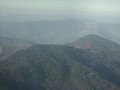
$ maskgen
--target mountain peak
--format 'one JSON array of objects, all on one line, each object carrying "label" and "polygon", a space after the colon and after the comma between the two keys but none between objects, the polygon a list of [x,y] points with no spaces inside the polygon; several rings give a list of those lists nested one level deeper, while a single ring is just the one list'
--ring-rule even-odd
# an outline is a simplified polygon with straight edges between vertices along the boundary
[{"label": "mountain peak", "polygon": [[96,34],[89,34],[86,36],[85,37],[97,38],[102,38]]},{"label": "mountain peak", "polygon": [[71,46],[82,49],[90,49],[105,50],[114,50],[114,51],[118,50],[116,51],[120,50],[120,45],[112,41],[101,37],[95,34],[90,34],[88,35],[83,37],[77,40],[72,43],[68,44]]}]

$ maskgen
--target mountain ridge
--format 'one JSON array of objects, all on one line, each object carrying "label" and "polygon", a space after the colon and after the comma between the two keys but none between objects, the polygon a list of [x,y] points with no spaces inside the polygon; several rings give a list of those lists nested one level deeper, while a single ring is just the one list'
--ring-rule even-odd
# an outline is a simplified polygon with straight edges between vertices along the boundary
[{"label": "mountain ridge", "polygon": [[24,40],[17,39],[4,37],[2,36],[0,36],[0,61],[11,55],[17,51],[22,50],[20,49],[25,49],[29,47],[30,47],[30,46],[35,44],[35,42]]},{"label": "mountain ridge", "polygon": [[69,45],[77,48],[84,49],[92,49],[95,50],[93,49],[103,50],[107,50],[120,51],[120,45],[119,44],[108,39],[106,39],[95,34],[88,34],[88,35],[81,38],[73,42],[68,44]]}]

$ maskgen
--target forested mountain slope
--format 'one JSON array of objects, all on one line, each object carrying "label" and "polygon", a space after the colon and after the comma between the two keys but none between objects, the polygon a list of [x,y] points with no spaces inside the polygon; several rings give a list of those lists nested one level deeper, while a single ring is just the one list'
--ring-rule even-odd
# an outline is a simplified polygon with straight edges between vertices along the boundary
[{"label": "forested mountain slope", "polygon": [[95,53],[88,50],[81,50],[70,46],[50,45],[35,45],[25,50],[21,50],[15,53],[15,54],[4,60],[0,63],[0,86],[1,90],[120,90],[120,53],[114,54],[116,53],[108,52],[99,52]]}]

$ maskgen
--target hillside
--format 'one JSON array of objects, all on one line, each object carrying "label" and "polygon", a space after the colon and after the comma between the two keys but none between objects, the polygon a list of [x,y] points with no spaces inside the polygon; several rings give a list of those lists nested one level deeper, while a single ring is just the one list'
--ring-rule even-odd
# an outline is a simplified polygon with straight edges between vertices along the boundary
[{"label": "hillside", "polygon": [[9,38],[4,37],[0,36],[0,60],[2,60],[7,57],[11,55],[17,51],[23,49],[25,49],[29,47],[35,43],[33,42],[29,42],[31,41],[17,39]]},{"label": "hillside", "polygon": [[0,63],[0,89],[3,90],[120,90],[120,66],[119,68],[120,60],[120,53],[114,54],[116,53],[108,52],[104,52],[94,53],[84,50],[82,50],[68,46],[52,45],[35,45],[25,50],[21,50],[17,52],[13,55],[6,59]]}]

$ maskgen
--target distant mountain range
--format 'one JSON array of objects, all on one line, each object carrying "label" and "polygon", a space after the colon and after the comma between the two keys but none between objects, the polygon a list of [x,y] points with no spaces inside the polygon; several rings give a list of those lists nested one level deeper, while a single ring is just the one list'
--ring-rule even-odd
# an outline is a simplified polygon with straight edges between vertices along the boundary
[{"label": "distant mountain range", "polygon": [[114,41],[120,44],[120,35],[119,37],[120,31],[120,24],[111,24],[101,23],[91,20],[81,20],[73,19],[70,19],[66,20],[61,20],[49,21],[45,20],[33,22],[14,23],[10,23],[4,24],[5,23],[0,24],[0,35],[2,36],[15,38],[28,40],[32,40],[41,44],[62,44],[71,42],[89,34],[93,33],[103,37]]},{"label": "distant mountain range", "polygon": [[[16,52],[10,56],[0,62],[0,90],[120,90],[120,52],[118,52],[120,45],[116,43],[98,36],[93,34],[91,34],[76,41],[70,44],[64,45],[44,45],[46,44],[41,45],[37,44],[22,50],[20,50]],[[99,52],[94,52],[90,50],[92,49],[99,50]]]}]

